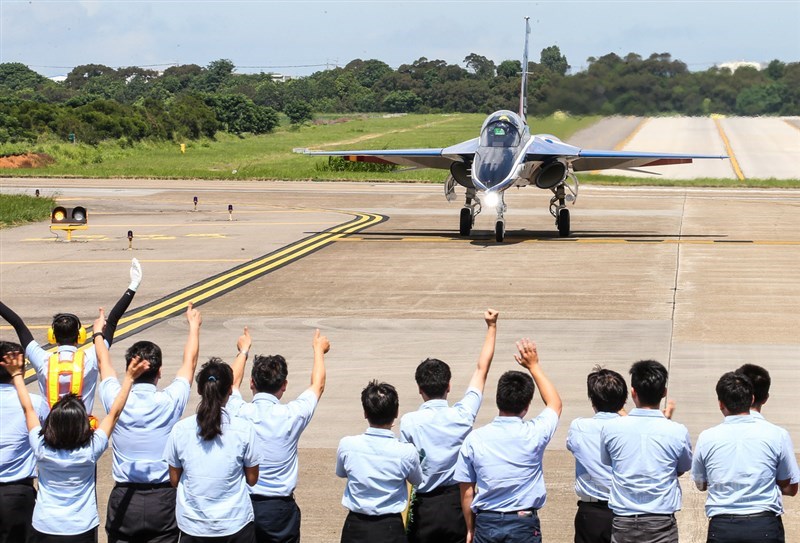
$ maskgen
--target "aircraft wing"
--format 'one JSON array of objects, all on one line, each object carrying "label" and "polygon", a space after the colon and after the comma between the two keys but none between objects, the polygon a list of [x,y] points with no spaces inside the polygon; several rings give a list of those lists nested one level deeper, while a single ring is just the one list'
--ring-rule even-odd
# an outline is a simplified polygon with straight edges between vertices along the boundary
[{"label": "aircraft wing", "polygon": [[338,156],[352,162],[366,162],[382,164],[393,164],[421,168],[449,169],[454,162],[471,162],[478,144],[478,138],[444,148],[363,150],[354,150],[332,151],[300,149],[294,151],[311,156]]},{"label": "aircraft wing", "polygon": [[727,159],[726,155],[673,154],[665,153],[633,152],[590,150],[581,149],[577,156],[571,162],[574,171],[590,171],[608,169],[624,169],[692,163],[694,159]]}]

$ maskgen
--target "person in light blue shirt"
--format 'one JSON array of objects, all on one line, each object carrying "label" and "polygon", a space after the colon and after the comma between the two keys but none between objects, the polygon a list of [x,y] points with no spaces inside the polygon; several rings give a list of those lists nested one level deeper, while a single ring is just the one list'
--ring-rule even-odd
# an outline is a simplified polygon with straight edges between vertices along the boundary
[{"label": "person in light blue shirt", "polygon": [[450,391],[451,372],[447,364],[437,359],[426,359],[416,368],[415,379],[424,402],[419,410],[405,414],[400,421],[400,440],[414,445],[420,453],[424,481],[415,489],[410,515],[408,534],[410,543],[460,543],[466,540],[466,525],[461,508],[459,486],[453,479],[458,452],[465,438],[471,431],[482,401],[483,391],[494,354],[496,340],[498,312],[489,308],[483,316],[487,326],[487,332],[477,365],[463,399],[450,407],[447,402],[447,396]]},{"label": "person in light blue shirt", "polygon": [[[176,491],[169,481],[169,471],[163,453],[172,428],[180,419],[188,401],[198,358],[200,329],[203,317],[189,302],[186,317],[189,327],[182,363],[173,382],[162,390],[156,388],[161,377],[162,353],[159,346],[149,341],[137,341],[126,351],[125,358],[128,365],[136,358],[148,361],[150,367],[133,385],[128,401],[112,436],[112,473],[115,485],[109,496],[105,527],[109,543],[134,541],[138,543],[177,543],[179,535],[175,514]],[[99,391],[103,406],[108,412],[122,387],[113,366],[101,363],[99,367],[101,380]],[[103,330],[103,313],[95,324],[95,330]]]},{"label": "person in light blue shirt", "polygon": [[623,410],[628,395],[627,386],[622,375],[609,369],[601,369],[598,365],[587,377],[587,386],[588,396],[595,414],[592,418],[579,418],[572,421],[568,433],[566,447],[575,456],[575,491],[579,498],[575,521],[575,543],[610,543],[611,537],[613,514],[608,505],[611,483],[611,467],[601,462],[600,441],[601,431],[609,421],[617,419]]},{"label": "person in light blue shirt", "polygon": [[250,491],[255,520],[256,539],[258,543],[294,543],[300,541],[301,512],[293,497],[298,478],[298,466],[297,447],[302,433],[310,422],[325,386],[326,376],[324,357],[330,347],[328,339],[317,329],[312,340],[313,358],[310,386],[296,399],[285,404],[279,403],[288,386],[288,368],[285,358],[279,355],[269,356],[255,356],[251,373],[250,388],[254,395],[252,403],[245,403],[238,389],[243,379],[245,363],[252,341],[247,327],[239,339],[238,346],[240,354],[233,366],[234,380],[233,393],[226,408],[233,416],[240,417],[252,423],[256,433],[256,445],[261,457],[258,482]]},{"label": "person in light blue shirt", "polygon": [[345,437],[340,442],[337,453],[336,475],[347,479],[342,503],[349,511],[342,530],[341,543],[403,543],[407,541],[401,514],[409,503],[406,482],[418,486],[423,479],[418,454],[413,445],[399,442],[391,429],[399,411],[399,399],[395,388],[391,384],[372,381],[362,390],[361,401],[369,427],[363,435]]},{"label": "person in light blue shirt", "polygon": [[719,379],[716,389],[721,411],[725,418],[723,423],[701,433],[697,441],[692,468],[692,477],[700,491],[707,490],[706,513],[709,518],[708,542],[731,543],[757,541],[784,543],[785,538],[781,515],[783,511],[781,494],[791,496],[797,495],[799,480],[793,453],[787,454],[783,445],[783,436],[776,426],[759,421],[749,413],[753,400],[753,384],[743,373],[728,372]]},{"label": "person in light blue shirt", "polygon": [[[543,454],[556,429],[562,409],[562,401],[555,387],[546,375],[540,364],[536,344],[527,339],[517,342],[518,353],[514,359],[529,372],[508,371],[499,378],[496,399],[499,414],[491,423],[470,433],[460,449],[454,477],[460,484],[462,507],[467,526],[467,541],[478,543],[502,542],[507,543],[539,543],[543,540],[537,511],[546,503],[546,493],[542,470]],[[537,386],[546,407],[534,419],[524,421]]]},{"label": "person in light blue shirt", "polygon": [[[93,543],[97,541],[97,529],[99,522],[96,499],[95,465],[108,445],[108,439],[123,409],[134,380],[147,370],[149,363],[138,359],[129,366],[121,390],[108,415],[99,424],[97,430],[92,431],[84,405],[79,396],[68,394],[59,399],[53,406],[43,425],[39,423],[38,416],[33,406],[22,375],[23,357],[20,352],[13,360],[6,358],[4,364],[11,375],[26,419],[30,442],[37,463],[39,490],[32,520],[33,543],[63,541],[74,543]],[[93,339],[99,358],[108,357],[108,350],[99,334]]]},{"label": "person in light blue shirt", "polygon": [[164,453],[169,469],[170,482],[177,488],[176,517],[182,543],[218,542],[223,543],[255,543],[253,511],[247,487],[257,483],[259,458],[255,446],[255,432],[252,424],[238,417],[231,417],[225,408],[232,391],[233,375],[232,368],[218,358],[211,358],[202,367],[196,378],[198,392],[201,398],[196,415],[179,421],[172,429]]},{"label": "person in light blue shirt", "polygon": [[[0,542],[27,541],[30,530],[36,495],[33,482],[36,475],[36,461],[30,444],[24,411],[21,408],[17,393],[12,382],[12,377],[4,367],[0,365]],[[4,360],[8,356],[10,361],[24,350],[19,344],[4,341],[0,341],[0,360]],[[31,394],[31,401],[39,421],[43,423],[49,410],[45,401],[41,396]]]},{"label": "person in light blue shirt", "polygon": [[678,543],[678,530],[674,513],[681,508],[681,489],[677,478],[691,469],[692,451],[689,433],[685,426],[669,420],[659,407],[661,400],[666,397],[668,372],[662,364],[652,360],[638,361],[631,368],[631,397],[636,407],[625,416],[608,422],[601,431],[601,460],[611,467],[612,476],[609,504],[614,514],[612,525],[612,543]]}]

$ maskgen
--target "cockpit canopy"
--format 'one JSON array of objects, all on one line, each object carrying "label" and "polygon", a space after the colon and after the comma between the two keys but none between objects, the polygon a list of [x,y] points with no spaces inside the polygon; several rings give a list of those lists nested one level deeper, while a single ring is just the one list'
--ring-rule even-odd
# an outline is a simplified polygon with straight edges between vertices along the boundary
[{"label": "cockpit canopy", "polygon": [[493,114],[485,121],[481,130],[480,141],[480,147],[500,147],[504,148],[515,147],[519,145],[521,141],[521,135],[524,129],[524,124],[518,115],[510,111],[502,110]]}]

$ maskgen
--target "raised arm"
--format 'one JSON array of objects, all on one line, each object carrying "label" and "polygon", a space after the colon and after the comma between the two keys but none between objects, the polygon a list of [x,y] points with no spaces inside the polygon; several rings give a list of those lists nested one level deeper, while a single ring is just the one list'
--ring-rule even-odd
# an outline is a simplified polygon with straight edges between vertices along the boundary
[{"label": "raised arm", "polygon": [[514,355],[517,362],[528,370],[533,378],[535,383],[546,406],[552,409],[560,417],[562,410],[562,401],[555,387],[546,375],[540,365],[537,350],[535,343],[525,337],[516,343],[519,353]]},{"label": "raised arm", "polygon": [[321,336],[319,329],[316,329],[312,344],[314,355],[314,359],[311,374],[311,384],[309,389],[313,391],[319,400],[324,391],[326,380],[326,370],[324,360],[324,355],[330,350],[330,342],[326,336]]},{"label": "raised arm", "polygon": [[[136,379],[149,368],[149,362],[141,359],[138,357],[134,357],[128,366],[120,391],[109,409],[108,414],[100,423],[99,427],[107,436],[111,435],[126,403],[135,378]],[[94,342],[99,361],[104,356],[108,356],[108,349],[104,341],[98,341],[95,337]]]},{"label": "raised arm", "polygon": [[16,313],[0,301],[0,316],[12,326],[17,334],[19,342],[24,350],[32,340],[33,342],[33,335],[23,321]]},{"label": "raised arm", "polygon": [[109,314],[103,331],[106,342],[110,346],[113,340],[119,320],[128,308],[135,295],[143,276],[140,263],[136,258],[133,257],[130,270],[130,283],[128,288],[114,306]]},{"label": "raised arm", "polygon": [[252,339],[247,326],[245,326],[243,333],[237,340],[237,345],[238,353],[232,365],[233,377],[233,388],[237,390],[240,386],[244,377],[246,363],[252,343]]},{"label": "raised arm", "polygon": [[483,316],[487,325],[487,331],[484,343],[479,358],[477,366],[468,385],[483,392],[490,367],[494,356],[497,331],[497,321],[499,313],[492,309],[488,309]]},{"label": "raised arm", "polygon": [[22,352],[7,352],[0,364],[4,366],[11,376],[21,405],[24,413],[28,432],[41,425],[38,415],[34,408],[29,394],[24,382],[24,356]]},{"label": "raised arm", "polygon": [[195,372],[199,354],[199,343],[200,329],[202,322],[202,317],[199,311],[193,308],[192,302],[189,302],[187,307],[186,318],[189,325],[189,330],[184,350],[182,366],[179,369],[176,376],[187,380],[191,385]]},{"label": "raised arm", "polygon": [[99,343],[103,344],[101,356],[101,349],[96,348],[98,367],[101,381],[110,378],[117,378],[117,374],[112,365],[108,348],[104,342],[96,342],[96,338],[104,339],[104,329],[106,322],[103,308],[99,308],[99,315],[93,324],[93,341],[96,346]]}]

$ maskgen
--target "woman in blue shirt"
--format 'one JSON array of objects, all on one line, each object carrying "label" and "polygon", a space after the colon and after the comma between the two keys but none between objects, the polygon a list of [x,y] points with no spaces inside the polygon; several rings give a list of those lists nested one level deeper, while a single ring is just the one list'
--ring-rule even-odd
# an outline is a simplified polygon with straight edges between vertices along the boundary
[{"label": "woman in blue shirt", "polygon": [[180,421],[173,428],[164,454],[169,466],[171,484],[177,488],[176,517],[182,543],[208,542],[233,543],[255,543],[254,516],[247,486],[256,485],[259,460],[255,450],[255,431],[251,423],[238,417],[231,418],[225,408],[232,391],[233,375],[231,367],[218,358],[211,358],[201,369],[196,379],[198,391],[201,397],[196,415]]},{"label": "woman in blue shirt", "polygon": [[[24,358],[22,352],[6,354],[2,363],[12,376],[26,419],[31,446],[37,461],[39,490],[33,516],[33,543],[93,543],[97,541],[97,529],[99,521],[96,499],[96,463],[107,447],[108,440],[127,400],[133,381],[149,368],[149,363],[138,359],[132,361],[128,367],[122,387],[108,414],[93,432],[81,396],[68,394],[54,404],[42,427],[25,385],[23,374]],[[104,321],[102,314],[95,324],[94,344],[98,357],[110,363],[110,357],[101,331]]]}]

